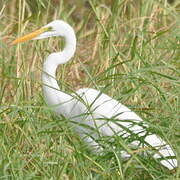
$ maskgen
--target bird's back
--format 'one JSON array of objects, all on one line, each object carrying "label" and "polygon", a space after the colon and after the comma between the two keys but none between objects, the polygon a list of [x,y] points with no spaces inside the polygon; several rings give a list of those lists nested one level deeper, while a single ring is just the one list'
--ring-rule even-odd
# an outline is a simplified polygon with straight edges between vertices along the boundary
[{"label": "bird's back", "polygon": [[[88,125],[94,126],[101,134],[109,136],[118,135],[126,139],[131,139],[130,145],[134,146],[139,147],[145,146],[150,148],[152,147],[157,150],[152,156],[156,159],[162,158],[162,157],[167,159],[161,159],[160,163],[169,169],[172,169],[177,166],[177,160],[175,159],[175,155],[172,149],[168,144],[155,134],[147,130],[148,126],[136,113],[132,111],[128,108],[117,101],[113,99],[107,95],[100,92],[94,89],[85,88],[77,91],[78,96],[81,97],[84,102],[83,104],[88,107],[86,111],[91,111],[89,116],[87,118]],[[142,140],[140,143],[140,139]],[[142,137],[144,138],[137,138]]]},{"label": "bird's back", "polygon": [[107,95],[100,92],[94,89],[86,88],[77,91],[77,94],[81,97],[88,108],[87,108],[92,116],[96,123],[96,127],[99,127],[99,129],[103,134],[111,136],[115,133],[126,136],[129,134],[124,132],[122,127],[128,128],[133,131],[136,132],[144,131],[144,129],[138,125],[137,124],[142,122],[142,119],[135,113],[125,106],[120,103],[116,100],[113,99]]}]

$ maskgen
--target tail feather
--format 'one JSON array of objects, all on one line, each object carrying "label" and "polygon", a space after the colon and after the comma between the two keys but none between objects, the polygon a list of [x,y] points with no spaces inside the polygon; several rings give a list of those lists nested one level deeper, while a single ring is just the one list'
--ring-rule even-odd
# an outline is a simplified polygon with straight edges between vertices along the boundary
[{"label": "tail feather", "polygon": [[151,135],[149,135],[145,137],[145,142],[154,148],[156,151],[153,156],[155,159],[159,159],[161,164],[166,167],[170,170],[171,170],[177,167],[177,159],[175,159],[175,154],[171,147],[164,141],[159,137],[157,135],[153,134]]}]

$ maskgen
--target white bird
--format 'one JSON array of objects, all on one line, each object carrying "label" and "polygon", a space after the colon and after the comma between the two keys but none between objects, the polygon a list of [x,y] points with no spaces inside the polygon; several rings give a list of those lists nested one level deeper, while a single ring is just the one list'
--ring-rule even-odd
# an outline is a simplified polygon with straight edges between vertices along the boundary
[{"label": "white bird", "polygon": [[[147,126],[139,116],[128,108],[109,96],[94,89],[88,88],[79,89],[76,93],[70,94],[61,91],[55,77],[57,66],[68,62],[74,54],[76,49],[76,37],[73,28],[65,22],[61,20],[55,20],[44,26],[38,30],[13,41],[12,44],[16,44],[31,39],[41,39],[56,36],[60,36],[65,38],[65,46],[62,52],[56,52],[49,55],[44,63],[42,76],[44,96],[48,105],[53,107],[55,111],[58,115],[62,115],[70,119],[71,124],[74,128],[77,131],[84,141],[97,151],[101,150],[100,139],[103,137],[111,137],[118,136],[125,140],[127,139],[130,145],[146,149],[150,149],[147,151],[152,151],[152,157],[158,160],[162,165],[171,170],[177,167],[177,161],[175,154],[170,146],[158,136],[147,131]],[[129,156],[129,152],[121,154],[124,158]]]}]

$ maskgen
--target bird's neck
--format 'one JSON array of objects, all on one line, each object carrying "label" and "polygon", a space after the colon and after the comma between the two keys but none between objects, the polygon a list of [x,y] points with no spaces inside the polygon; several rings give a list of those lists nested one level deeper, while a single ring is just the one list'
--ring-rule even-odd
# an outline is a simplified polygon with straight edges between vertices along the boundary
[{"label": "bird's neck", "polygon": [[61,53],[62,62],[59,64],[63,64],[69,61],[74,54],[76,49],[76,38],[74,33],[72,34],[70,35],[72,36],[65,37],[65,44],[66,44],[63,51]]},{"label": "bird's neck", "polygon": [[43,89],[45,98],[48,105],[52,106],[57,105],[61,105],[61,110],[62,114],[66,115],[66,112],[65,112],[69,103],[67,102],[71,101],[72,97],[69,95],[61,91],[60,90],[59,86],[56,80],[56,71],[57,67],[59,64],[63,64],[70,60],[71,58],[74,54],[76,46],[76,40],[74,35],[73,39],[73,41],[71,36],[71,41],[67,38],[65,39],[66,43],[66,45],[63,51],[61,52],[54,53],[50,54],[45,62],[44,61],[42,78],[43,84]]},{"label": "bird's neck", "polygon": [[[61,91],[57,82],[55,78],[56,70],[57,66],[53,65],[55,64],[50,65],[46,62],[45,64],[44,62],[43,74],[42,72],[43,89],[44,97],[46,101],[46,103],[50,106],[55,106],[54,108],[56,112],[65,115],[63,116],[67,116],[68,112],[66,112],[67,110],[68,105],[72,98],[71,96]],[[61,107],[61,108],[58,107],[62,106]]]}]

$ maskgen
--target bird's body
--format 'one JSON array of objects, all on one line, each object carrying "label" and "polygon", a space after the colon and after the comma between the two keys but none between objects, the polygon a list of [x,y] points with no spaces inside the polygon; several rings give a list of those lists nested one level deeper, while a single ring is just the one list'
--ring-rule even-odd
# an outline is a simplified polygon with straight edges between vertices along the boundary
[{"label": "bird's body", "polygon": [[[76,47],[76,39],[74,31],[70,25],[65,22],[60,20],[56,20],[48,24],[42,28],[36,33],[34,33],[32,38],[39,39],[55,36],[61,36],[65,38],[65,46],[64,51],[50,54],[44,63],[42,76],[44,96],[48,105],[53,107],[55,111],[58,115],[63,115],[69,119],[76,132],[78,132],[83,139],[91,146],[93,146],[95,150],[101,149],[100,145],[98,141],[100,137],[106,136],[110,137],[115,136],[119,136],[124,139],[131,139],[130,145],[142,147],[152,147],[155,151],[152,156],[156,159],[163,158],[160,161],[161,164],[171,170],[177,167],[177,161],[174,152],[170,146],[158,136],[147,131],[147,126],[139,116],[128,108],[109,96],[94,89],[88,88],[81,89],[72,94],[68,94],[60,90],[55,76],[57,67],[59,64],[63,64],[70,60],[74,54]],[[18,43],[16,39],[13,44]],[[138,140],[143,139],[141,142]],[[142,138],[135,138],[140,137]]]}]

